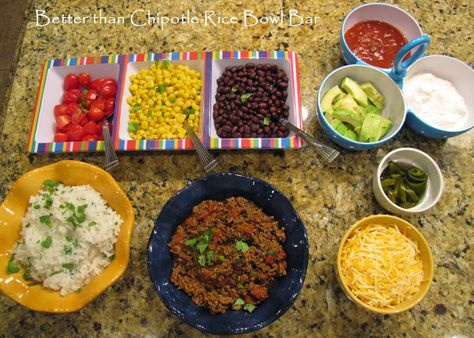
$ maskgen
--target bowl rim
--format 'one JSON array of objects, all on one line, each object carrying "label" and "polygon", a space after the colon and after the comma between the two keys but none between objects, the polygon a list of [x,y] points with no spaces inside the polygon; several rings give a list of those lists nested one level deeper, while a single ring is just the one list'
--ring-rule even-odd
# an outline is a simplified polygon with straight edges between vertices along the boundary
[{"label": "bowl rim", "polygon": [[[305,225],[291,202],[282,191],[277,188],[271,183],[253,176],[245,175],[233,172],[218,172],[203,177],[187,185],[172,195],[163,206],[156,220],[147,244],[147,269],[154,288],[160,299],[167,309],[175,316],[187,324],[203,332],[221,335],[228,335],[248,333],[256,331],[272,323],[278,319],[290,309],[300,294],[303,288],[309,261],[309,246],[308,237]],[[159,284],[151,278],[152,263],[150,256],[151,243],[154,237],[155,232],[158,226],[158,222],[167,206],[172,203],[175,199],[179,198],[182,193],[195,185],[200,184],[216,177],[229,177],[234,176],[242,179],[249,179],[270,187],[277,193],[278,193],[287,201],[293,210],[296,219],[302,226],[302,238],[304,242],[305,250],[305,254],[302,258],[303,264],[302,274],[299,279],[301,281],[293,294],[289,296],[289,303],[279,311],[272,317],[257,324],[251,325],[239,330],[222,331],[209,329],[207,326],[197,325],[182,314],[173,307],[169,306],[168,302],[163,296]],[[177,226],[173,229],[173,233]]]},{"label": "bowl rim", "polygon": [[[362,64],[349,64],[351,65],[346,65],[336,68],[329,73],[322,81],[319,86],[318,90],[317,99],[317,111],[319,116],[323,118],[323,120],[333,133],[337,134],[340,137],[345,141],[351,144],[356,146],[369,147],[373,148],[379,146],[388,142],[398,134],[402,128],[405,122],[407,114],[407,106],[405,98],[403,92],[400,87],[396,84],[390,76],[383,71],[373,66]],[[394,132],[391,136],[387,137],[375,142],[363,142],[352,140],[344,136],[335,130],[325,117],[320,105],[322,98],[322,88],[325,84],[327,80],[337,72],[347,68],[356,68],[361,67],[367,69],[371,69],[368,71],[375,71],[381,74],[392,81],[397,93],[399,92],[404,106],[403,117],[401,122],[398,128]]]},{"label": "bowl rim", "polygon": [[[444,59],[454,63],[466,69],[467,72],[472,73],[474,78],[474,71],[471,67],[461,60],[451,56],[438,54],[431,55],[427,55],[423,56],[418,59],[409,67],[408,67],[406,75],[403,79],[403,83],[407,80],[410,74],[410,69],[415,65],[426,61],[430,59]],[[474,121],[472,125],[460,129],[452,130],[442,129],[427,122],[420,117],[406,102],[407,112],[413,114],[419,122],[439,133],[443,133],[447,135],[457,135],[461,133],[465,133],[474,127]],[[402,92],[405,97],[403,89],[402,88]],[[463,98],[464,100],[464,96],[459,93]],[[471,112],[471,109],[468,110]],[[432,75],[438,76],[434,74]]]},{"label": "bowl rim", "polygon": [[[336,275],[340,285],[348,298],[355,303],[372,312],[380,314],[394,314],[406,311],[414,307],[424,299],[430,288],[434,277],[434,262],[432,252],[426,239],[423,235],[417,228],[407,221],[396,216],[383,214],[377,214],[364,217],[349,227],[340,241],[337,253],[336,262]],[[418,244],[426,247],[428,265],[429,269],[429,274],[428,278],[423,278],[428,282],[422,293],[417,296],[414,296],[409,300],[416,299],[412,304],[408,304],[395,309],[388,309],[373,307],[361,301],[349,290],[341,273],[341,259],[342,249],[347,240],[357,227],[367,226],[362,223],[374,220],[374,222],[386,219],[392,220],[397,227],[402,223],[419,236],[421,240]]]},{"label": "bowl rim", "polygon": [[[398,148],[386,154],[379,163],[377,167],[375,180],[376,186],[381,193],[383,200],[389,204],[392,209],[398,212],[408,214],[416,214],[421,213],[430,209],[437,204],[441,197],[444,190],[444,181],[442,173],[439,167],[435,161],[427,154],[419,149],[407,147],[401,147],[403,148]],[[380,178],[382,173],[386,166],[391,156],[398,153],[398,152],[406,151],[419,154],[431,163],[434,169],[435,176],[440,183],[440,189],[436,193],[432,202],[428,204],[423,208],[415,209],[412,208],[408,209],[403,208],[397,205],[390,200],[383,191]]]},{"label": "bowl rim", "polygon": [[[358,64],[362,65],[366,65],[385,71],[390,71],[393,67],[386,68],[374,66],[367,63],[362,60],[352,52],[347,43],[345,39],[345,33],[346,29],[345,28],[347,19],[356,11],[362,8],[367,7],[389,7],[404,13],[406,16],[410,17],[417,27],[421,35],[423,34],[422,30],[417,20],[409,13],[400,7],[392,4],[380,2],[369,3],[363,4],[353,8],[348,14],[344,16],[341,26],[340,33],[340,40],[344,45],[352,57],[357,60]],[[399,31],[398,27],[394,27],[398,29]],[[376,18],[373,20],[377,20]]]},{"label": "bowl rim", "polygon": [[[80,310],[92,302],[124,275],[128,267],[130,252],[130,244],[135,221],[135,217],[131,203],[127,196],[118,183],[111,174],[99,167],[85,162],[74,160],[62,160],[49,164],[34,168],[22,174],[13,184],[0,206],[1,208],[12,199],[22,181],[40,172],[63,167],[86,170],[91,173],[99,174],[109,179],[108,184],[110,189],[114,189],[124,203],[124,209],[128,218],[124,219],[117,236],[124,232],[125,240],[123,247],[122,253],[118,259],[116,266],[110,273],[113,276],[105,282],[98,283],[102,274],[110,267],[113,262],[106,267],[97,275],[90,280],[84,287],[94,282],[98,285],[89,293],[85,294],[83,298],[76,298],[67,300],[67,296],[74,295],[74,293],[64,296],[61,304],[55,302],[45,303],[32,302],[22,296],[18,290],[6,290],[5,286],[12,277],[4,278],[0,278],[0,292],[17,303],[31,310],[46,313],[61,314],[72,313]],[[42,292],[52,293],[56,294],[59,292],[44,287],[40,284]],[[11,247],[0,253],[0,256],[7,254],[10,255],[13,249]],[[117,252],[116,244],[113,251]]]}]

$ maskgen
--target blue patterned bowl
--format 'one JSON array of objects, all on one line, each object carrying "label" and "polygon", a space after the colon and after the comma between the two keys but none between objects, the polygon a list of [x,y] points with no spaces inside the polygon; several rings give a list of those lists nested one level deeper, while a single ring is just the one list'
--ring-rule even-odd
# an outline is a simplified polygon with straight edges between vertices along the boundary
[{"label": "blue patterned bowl", "polygon": [[[203,178],[186,187],[174,195],[164,206],[156,222],[148,244],[148,254],[147,261],[149,273],[154,286],[163,302],[173,314],[188,324],[202,331],[215,334],[235,334],[255,331],[273,322],[287,311],[295,301],[303,285],[308,261],[308,244],[306,230],[304,225],[288,199],[279,190],[263,180],[234,173],[218,173]],[[273,216],[285,230],[286,240],[283,246],[287,255],[287,275],[276,280],[269,293],[269,298],[263,302],[250,314],[243,311],[236,311],[230,310],[222,314],[211,314],[207,309],[196,306],[188,295],[174,286],[170,281],[173,265],[173,257],[169,250],[168,244],[177,226],[182,223],[191,212],[193,207],[202,201],[211,199],[216,200],[222,200],[234,196],[241,196],[253,202],[266,213]]]}]

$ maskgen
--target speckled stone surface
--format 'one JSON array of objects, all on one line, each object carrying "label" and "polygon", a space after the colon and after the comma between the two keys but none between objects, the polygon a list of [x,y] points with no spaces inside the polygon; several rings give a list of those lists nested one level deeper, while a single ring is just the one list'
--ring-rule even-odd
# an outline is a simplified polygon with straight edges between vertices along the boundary
[{"label": "speckled stone surface", "polygon": [[[330,165],[322,163],[312,148],[289,151],[228,151],[216,152],[221,169],[252,175],[267,180],[283,191],[291,200],[307,227],[311,256],[304,288],[293,307],[277,321],[252,335],[259,337],[335,337],[339,336],[416,337],[474,337],[474,235],[473,178],[474,132],[447,140],[427,140],[404,128],[394,141],[376,150],[361,152],[342,152],[340,159]],[[315,116],[315,96],[320,82],[327,73],[341,64],[338,39],[341,20],[359,1],[241,1],[87,1],[43,1],[31,3],[15,76],[6,108],[0,113],[0,198],[4,198],[17,178],[26,171],[62,159],[76,159],[99,165],[104,158],[99,154],[31,155],[26,152],[26,144],[41,66],[45,59],[89,55],[155,51],[224,50],[264,50],[289,49],[299,52],[303,105],[310,112],[304,127],[323,141],[330,142],[318,126]],[[404,146],[416,147],[430,154],[440,166],[445,179],[445,191],[438,206],[422,215],[405,218],[420,229],[430,244],[436,265],[434,281],[426,298],[412,310],[394,316],[381,316],[369,313],[349,301],[339,287],[333,270],[338,241],[349,226],[364,216],[384,212],[377,204],[372,194],[371,176],[379,160],[389,151]],[[81,311],[67,315],[54,315],[31,312],[0,294],[0,336],[131,336],[196,337],[202,334],[172,316],[163,305],[153,289],[146,270],[146,246],[153,224],[162,206],[172,194],[204,174],[194,153],[120,153],[120,169],[114,172],[114,176],[131,200],[136,213],[136,226],[133,234],[130,265],[124,277]],[[188,9],[196,14],[210,9],[228,15],[240,15],[244,9],[252,9],[257,16],[296,8],[304,15],[321,17],[315,24],[298,27],[279,27],[275,25],[261,25],[254,27],[226,26],[212,27],[176,25],[165,28],[91,24],[35,26],[34,9],[45,9],[48,15],[72,14],[89,15],[101,10],[109,16],[127,16],[139,8],[159,11],[164,15],[177,15]],[[474,61],[472,18],[474,14],[473,1],[404,1],[396,2],[419,20],[424,31],[432,37],[432,44],[427,52],[454,56],[472,65]]]}]

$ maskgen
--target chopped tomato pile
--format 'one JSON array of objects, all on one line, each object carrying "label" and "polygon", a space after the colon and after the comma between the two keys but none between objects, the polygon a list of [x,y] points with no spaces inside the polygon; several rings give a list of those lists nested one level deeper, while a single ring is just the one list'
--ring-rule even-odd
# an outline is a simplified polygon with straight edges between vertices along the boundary
[{"label": "chopped tomato pile", "polygon": [[100,78],[93,80],[87,72],[82,72],[78,75],[72,73],[65,76],[64,83],[64,91],[61,104],[54,106],[54,112],[56,124],[56,129],[54,137],[54,142],[79,141],[92,141],[103,140],[102,128],[106,118],[110,116],[114,111],[117,86],[115,79],[105,78]]}]

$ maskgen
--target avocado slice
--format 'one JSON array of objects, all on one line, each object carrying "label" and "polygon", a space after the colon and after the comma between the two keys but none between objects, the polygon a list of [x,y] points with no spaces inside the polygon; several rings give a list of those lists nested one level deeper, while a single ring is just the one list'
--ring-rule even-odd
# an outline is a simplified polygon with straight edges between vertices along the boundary
[{"label": "avocado slice", "polygon": [[348,93],[353,96],[353,97],[358,103],[364,107],[368,105],[368,97],[367,95],[355,81],[348,77],[345,77],[342,81],[341,85],[344,90]]},{"label": "avocado slice", "polygon": [[343,93],[342,95],[339,95],[336,97],[332,106],[333,110],[335,110],[340,107],[341,104],[344,99],[347,95]]},{"label": "avocado slice", "polygon": [[321,101],[321,108],[323,112],[325,112],[330,109],[331,109],[333,101],[338,95],[343,94],[343,93],[340,88],[336,85],[331,88],[326,92]]},{"label": "avocado slice", "polygon": [[349,130],[349,129],[344,123],[340,123],[337,127],[338,128],[335,128],[338,133],[342,135],[345,135]]},{"label": "avocado slice", "polygon": [[359,127],[363,124],[364,120],[364,116],[360,114],[344,109],[340,109],[335,111],[334,110],[333,116],[338,119],[349,124],[353,127],[355,128]]},{"label": "avocado slice", "polygon": [[391,127],[393,125],[391,121],[383,117],[383,116],[372,113],[368,113],[365,118],[362,125],[359,135],[359,141],[364,142],[375,142],[379,140]]},{"label": "avocado slice", "polygon": [[360,84],[360,88],[365,92],[371,102],[378,108],[382,110],[385,106],[385,99],[380,93],[373,85],[371,82],[367,82]]},{"label": "avocado slice", "polygon": [[326,113],[325,116],[331,126],[335,129],[342,123],[339,119],[336,118],[331,114]]},{"label": "avocado slice", "polygon": [[349,129],[345,134],[342,135],[352,140],[357,141],[357,135],[355,131]]},{"label": "avocado slice", "polygon": [[382,111],[383,110],[377,107],[371,103],[369,103],[365,108],[364,106],[364,110],[366,114],[371,113],[377,114],[380,115]]},{"label": "avocado slice", "polygon": [[360,115],[365,115],[365,113],[364,109],[360,107],[351,95],[345,95],[342,99],[338,107],[333,109],[336,110],[341,110],[339,109],[347,110],[351,111]]}]

